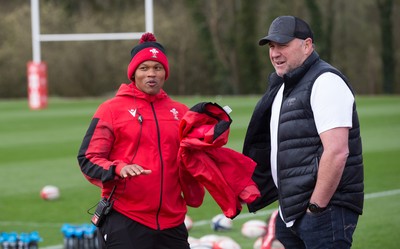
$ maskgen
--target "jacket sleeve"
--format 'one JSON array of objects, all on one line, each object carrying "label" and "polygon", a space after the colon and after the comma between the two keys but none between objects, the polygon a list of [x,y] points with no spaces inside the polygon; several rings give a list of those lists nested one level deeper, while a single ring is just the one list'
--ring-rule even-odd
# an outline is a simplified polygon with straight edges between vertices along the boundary
[{"label": "jacket sleeve", "polygon": [[220,207],[225,216],[232,219],[238,215],[242,208],[242,201],[249,203],[253,201],[261,195],[255,184],[251,179],[251,176],[255,166],[255,162],[242,154],[231,149],[222,147],[228,142],[229,128],[232,120],[221,106],[211,103],[203,102],[194,106],[185,115],[180,124],[180,137],[181,141],[178,155],[183,169],[193,176],[194,180],[198,181],[211,195]]},{"label": "jacket sleeve", "polygon": [[255,212],[263,208],[278,199],[278,193],[272,178],[272,174],[270,168],[270,153],[271,149],[270,142],[270,134],[269,127],[271,112],[271,106],[276,92],[279,87],[276,87],[271,94],[271,92],[267,92],[257,104],[250,121],[245,137],[243,149],[243,154],[253,159],[257,164],[252,176],[252,179],[256,184],[262,196],[253,202],[247,204],[249,212]]},{"label": "jacket sleeve", "polygon": [[196,207],[200,207],[203,202],[205,194],[205,191],[203,186],[198,182],[196,178],[195,178],[188,172],[179,157],[178,159],[180,164],[179,171],[179,178],[181,186],[183,196],[185,201],[188,206],[198,208]]},{"label": "jacket sleeve", "polygon": [[85,135],[78,153],[78,162],[81,170],[85,177],[93,184],[102,187],[103,183],[117,178],[116,169],[127,164],[119,160],[111,161],[108,158],[114,142],[114,135],[112,123],[112,117],[111,112],[107,106],[103,104],[98,109],[95,114]]}]

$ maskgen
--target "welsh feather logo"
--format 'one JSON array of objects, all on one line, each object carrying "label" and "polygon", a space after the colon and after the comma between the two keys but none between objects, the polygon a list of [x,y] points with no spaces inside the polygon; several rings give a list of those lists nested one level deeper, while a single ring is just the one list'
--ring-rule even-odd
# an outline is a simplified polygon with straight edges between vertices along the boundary
[{"label": "welsh feather logo", "polygon": [[157,55],[159,52],[157,49],[153,48],[150,50],[149,51],[153,54],[152,58],[157,58]]},{"label": "welsh feather logo", "polygon": [[175,120],[179,120],[178,115],[179,112],[174,108],[173,107],[170,111],[173,115]]}]

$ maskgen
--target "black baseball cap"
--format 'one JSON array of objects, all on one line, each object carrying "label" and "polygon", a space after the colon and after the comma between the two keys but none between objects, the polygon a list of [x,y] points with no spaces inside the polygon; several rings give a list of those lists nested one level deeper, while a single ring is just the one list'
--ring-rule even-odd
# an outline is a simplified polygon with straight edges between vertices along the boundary
[{"label": "black baseball cap", "polygon": [[313,33],[309,25],[303,20],[299,18],[292,16],[279,16],[272,22],[268,31],[268,35],[263,38],[259,41],[259,45],[262,46],[272,41],[281,44],[285,44],[289,42],[295,38],[303,39],[310,38],[313,40]]}]

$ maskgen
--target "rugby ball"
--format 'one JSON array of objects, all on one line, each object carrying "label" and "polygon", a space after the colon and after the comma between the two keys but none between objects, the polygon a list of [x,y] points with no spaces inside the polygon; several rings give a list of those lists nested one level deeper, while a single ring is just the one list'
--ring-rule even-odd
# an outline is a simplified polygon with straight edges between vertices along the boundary
[{"label": "rugby ball", "polygon": [[263,237],[258,237],[260,238],[257,238],[253,245],[253,249],[261,249],[262,244],[263,240]]},{"label": "rugby ball", "polygon": [[188,231],[193,227],[193,221],[190,216],[186,215],[185,218],[184,223]]},{"label": "rugby ball", "polygon": [[211,221],[211,228],[215,231],[224,231],[231,230],[233,225],[232,222],[232,220],[228,218],[223,214],[219,214],[215,216],[214,216]]},{"label": "rugby ball", "polygon": [[212,249],[241,249],[240,245],[235,241],[232,238],[223,236],[221,238],[215,242]]},{"label": "rugby ball", "polygon": [[204,243],[213,244],[220,239],[221,236],[214,234],[209,234],[202,236],[199,240]]},{"label": "rugby ball", "polygon": [[199,239],[193,238],[194,237],[190,238],[189,236],[188,242],[190,246],[190,249],[212,249],[212,245],[214,244],[210,243],[204,242]]},{"label": "rugby ball", "polygon": [[213,245],[212,244],[199,241],[195,241],[195,242],[190,243],[190,249],[213,249]]},{"label": "rugby ball", "polygon": [[55,200],[59,198],[60,196],[60,192],[58,188],[58,187],[51,185],[47,185],[43,187],[40,192],[40,197],[45,200]]},{"label": "rugby ball", "polygon": [[203,241],[200,239],[191,238],[193,239],[189,240],[188,241],[191,249],[212,249],[213,244],[212,242],[204,241]]},{"label": "rugby ball", "polygon": [[196,243],[199,239],[196,238],[191,236],[190,237],[189,235],[187,240],[189,244],[194,243]]},{"label": "rugby ball", "polygon": [[249,220],[242,225],[241,231],[242,235],[243,235],[248,238],[257,238],[265,235],[267,231],[267,224],[265,221],[259,220]]},{"label": "rugby ball", "polygon": [[200,242],[197,243],[191,244],[190,245],[190,249],[213,249],[212,245],[205,244]]},{"label": "rugby ball", "polygon": [[272,243],[272,244],[271,248],[274,249],[285,249],[283,245],[280,241],[276,240],[275,239]]}]

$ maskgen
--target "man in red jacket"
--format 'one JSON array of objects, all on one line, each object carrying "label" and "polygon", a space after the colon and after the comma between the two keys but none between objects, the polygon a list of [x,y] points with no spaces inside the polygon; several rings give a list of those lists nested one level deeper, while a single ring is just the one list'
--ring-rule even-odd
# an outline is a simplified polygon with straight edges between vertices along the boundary
[{"label": "man in red jacket", "polygon": [[184,224],[184,218],[187,211],[186,205],[199,206],[204,195],[204,190],[200,185],[194,199],[182,192],[182,183],[179,177],[179,168],[177,158],[179,147],[179,127],[180,121],[189,108],[183,104],[172,100],[162,88],[169,73],[168,61],[163,46],[157,42],[153,34],[147,33],[142,36],[139,44],[131,50],[132,58],[127,70],[130,83],[121,85],[115,97],[101,104],[95,114],[84,138],[79,152],[78,159],[81,170],[86,178],[93,184],[99,186],[102,190],[102,197],[109,200],[102,203],[105,207],[103,211],[108,210],[108,206],[112,206],[107,215],[96,214],[91,222],[98,223],[98,229],[101,248],[170,249],[189,249],[187,229]]}]

